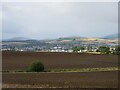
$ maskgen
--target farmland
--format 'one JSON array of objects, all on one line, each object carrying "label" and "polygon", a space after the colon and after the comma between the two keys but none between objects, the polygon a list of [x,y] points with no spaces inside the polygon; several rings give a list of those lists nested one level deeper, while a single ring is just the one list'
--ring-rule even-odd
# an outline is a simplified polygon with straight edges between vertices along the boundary
[{"label": "farmland", "polygon": [[[99,55],[95,54],[75,53],[57,53],[51,52],[53,53],[43,52],[7,52],[7,51],[2,53],[3,63],[2,61],[3,67],[3,71],[9,71],[7,72],[3,72],[3,87],[5,88],[9,87],[16,88],[26,87],[31,88],[74,88],[113,88],[117,87],[118,79],[118,75],[116,70],[112,70],[112,68],[117,67],[118,60],[118,56],[116,55]],[[30,64],[30,63],[35,60],[39,60],[44,64],[46,72],[50,70],[55,72],[47,72],[35,73],[29,72],[31,73],[25,72],[13,72],[16,71],[24,71]],[[68,70],[68,72],[58,72],[64,70]],[[79,70],[85,70],[85,72],[79,72]],[[101,69],[108,68],[104,70],[106,71],[100,71],[98,70],[103,70]],[[69,70],[74,70],[70,72],[69,71]],[[76,72],[72,72],[75,70],[76,70]],[[58,70],[57,72],[54,70]],[[106,70],[110,69],[109,70],[109,71]],[[89,70],[90,72],[87,71]]]},{"label": "farmland", "polygon": [[117,72],[113,71],[111,72],[96,72],[76,73],[78,72],[74,73],[11,73],[13,74],[9,73],[9,74],[7,73],[3,74],[3,85],[4,87],[13,88],[27,88],[25,87],[32,88],[37,88],[35,87],[40,88],[116,88],[118,84],[117,79]]},{"label": "farmland", "polygon": [[116,67],[117,65],[118,56],[114,55],[101,55],[89,54],[69,53],[55,53],[39,52],[4,52],[2,53],[3,57],[2,56],[3,60],[3,70],[23,70],[27,68],[32,61],[36,60],[40,60],[44,65],[46,70],[51,69],[60,69],[69,68],[67,69],[72,68],[97,68],[112,67]]}]

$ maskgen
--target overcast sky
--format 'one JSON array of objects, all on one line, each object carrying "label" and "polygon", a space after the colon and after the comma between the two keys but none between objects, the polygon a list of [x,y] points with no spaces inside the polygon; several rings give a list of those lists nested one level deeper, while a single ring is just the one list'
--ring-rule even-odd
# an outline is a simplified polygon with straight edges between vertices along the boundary
[{"label": "overcast sky", "polygon": [[111,2],[104,3],[106,2],[100,3],[101,2],[96,3],[90,2],[83,3],[83,2],[49,2],[42,3],[44,2],[40,2],[38,3],[5,3],[2,5],[2,9],[0,9],[0,12],[2,12],[2,33],[3,39],[6,39],[16,37],[25,37],[35,39],[50,39],[62,37],[76,36],[91,37],[101,37],[112,34],[118,33],[118,25],[117,27],[118,19],[118,11],[117,2]]}]

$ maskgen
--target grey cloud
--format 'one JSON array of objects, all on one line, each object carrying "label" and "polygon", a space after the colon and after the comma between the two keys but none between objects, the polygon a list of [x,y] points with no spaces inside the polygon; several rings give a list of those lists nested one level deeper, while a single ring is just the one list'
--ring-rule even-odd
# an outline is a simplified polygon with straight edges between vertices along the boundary
[{"label": "grey cloud", "polygon": [[4,22],[3,29],[3,38],[9,38],[13,36],[30,37],[38,39],[45,39],[68,36],[79,36],[96,37],[100,37],[111,34],[116,33],[117,33],[117,3],[91,3],[93,2],[87,3],[80,3],[74,2],[68,3],[60,3],[56,2],[58,3],[10,3],[4,4],[3,15],[4,15],[3,24]]}]

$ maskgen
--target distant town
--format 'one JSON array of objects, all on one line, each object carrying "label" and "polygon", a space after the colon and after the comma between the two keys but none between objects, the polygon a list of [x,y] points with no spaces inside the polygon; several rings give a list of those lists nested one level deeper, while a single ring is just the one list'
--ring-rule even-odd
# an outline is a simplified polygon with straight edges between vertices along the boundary
[{"label": "distant town", "polygon": [[19,39],[9,40],[5,40],[0,43],[1,49],[0,47],[1,51],[27,51],[44,52],[69,52],[69,53],[74,52],[83,53],[83,52],[90,53],[88,52],[94,53],[98,53],[99,55],[99,48],[101,47],[105,47],[109,48],[109,51],[112,52],[114,51],[116,46],[118,46],[118,39],[109,39],[93,38],[89,38],[73,37],[68,37],[64,38],[60,38],[51,40],[35,40]]}]

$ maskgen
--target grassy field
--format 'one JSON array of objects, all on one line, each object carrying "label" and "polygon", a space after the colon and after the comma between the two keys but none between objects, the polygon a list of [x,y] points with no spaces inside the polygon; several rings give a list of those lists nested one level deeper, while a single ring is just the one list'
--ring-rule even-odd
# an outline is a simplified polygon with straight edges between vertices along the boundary
[{"label": "grassy field", "polygon": [[[93,54],[65,53],[58,53],[38,52],[3,52],[2,57],[3,55],[3,88],[117,88],[118,82],[118,60],[118,56],[114,55],[101,55]],[[34,61],[35,60],[39,60],[44,64],[46,72],[35,73],[31,72],[25,72],[26,68],[30,65],[30,63]]]}]

